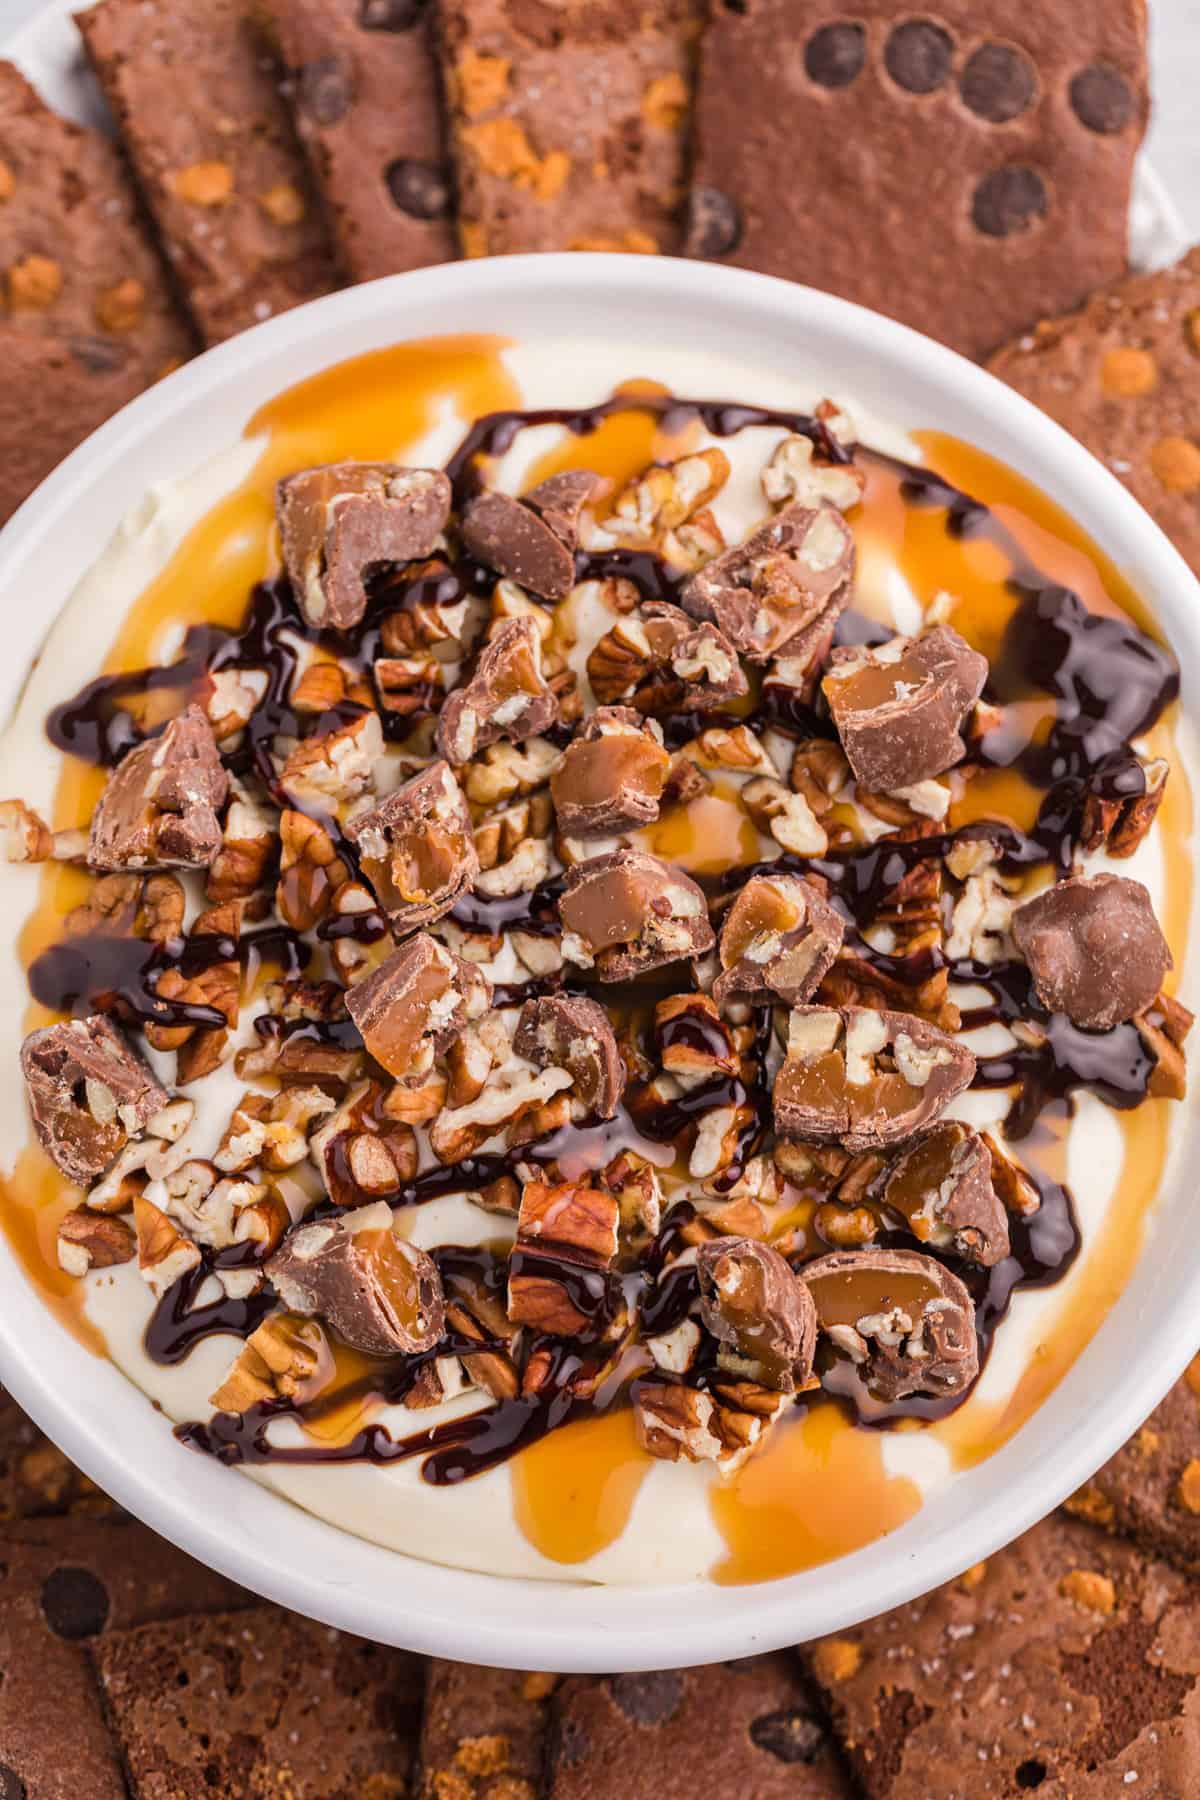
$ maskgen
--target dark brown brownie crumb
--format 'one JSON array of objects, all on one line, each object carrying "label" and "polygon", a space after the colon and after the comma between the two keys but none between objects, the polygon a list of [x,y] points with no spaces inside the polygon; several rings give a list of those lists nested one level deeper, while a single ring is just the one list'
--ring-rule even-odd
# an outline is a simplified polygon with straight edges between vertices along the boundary
[{"label": "dark brown brownie crumb", "polygon": [[1143,1426],[1066,1504],[1068,1512],[1108,1531],[1132,1537],[1146,1553],[1165,1558],[1190,1575],[1200,1577],[1200,1360],[1198,1356]]}]

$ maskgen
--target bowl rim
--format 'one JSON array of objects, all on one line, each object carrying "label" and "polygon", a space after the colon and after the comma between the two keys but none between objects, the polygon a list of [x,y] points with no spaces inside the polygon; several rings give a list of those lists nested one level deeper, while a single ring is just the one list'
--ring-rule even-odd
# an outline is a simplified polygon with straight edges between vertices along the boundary
[{"label": "bowl rim", "polygon": [[[35,1420],[91,1478],[149,1526],[250,1590],[334,1626],[386,1643],[491,1666],[606,1671],[678,1666],[748,1655],[854,1625],[951,1579],[1023,1532],[1087,1480],[1151,1412],[1196,1349],[1193,1296],[1200,1277],[1200,1248],[1184,1288],[1163,1305],[1140,1302],[1136,1316],[1145,1337],[1122,1385],[1105,1392],[1103,1409],[1087,1417],[1083,1405],[1053,1441],[1049,1460],[1027,1467],[985,1499],[958,1531],[911,1544],[913,1520],[890,1537],[812,1570],[742,1588],[708,1582],[617,1587],[488,1575],[432,1563],[355,1538],[254,1481],[232,1483],[227,1470],[178,1446],[137,1387],[111,1364],[74,1345],[94,1373],[77,1391],[54,1384],[46,1332],[74,1343],[12,1258],[0,1258],[0,1379]],[[71,512],[101,469],[118,464],[154,431],[179,428],[207,395],[283,353],[299,354],[293,381],[330,362],[304,363],[303,353],[336,324],[394,316],[393,342],[406,338],[405,315],[446,296],[477,301],[485,319],[499,301],[526,302],[534,289],[569,305],[571,298],[724,307],[770,337],[856,338],[871,361],[900,365],[927,383],[934,410],[946,391],[987,417],[990,432],[1028,444],[1036,481],[1058,498],[1067,486],[1088,494],[1090,526],[1120,562],[1136,564],[1138,588],[1173,600],[1190,655],[1200,662],[1199,585],[1177,551],[1112,473],[1061,428],[980,367],[904,326],[824,293],[754,273],[679,260],[616,255],[557,254],[454,263],[347,289],[275,318],[202,355],[132,402],[75,450],[22,506],[0,535],[0,602],[14,605],[51,534],[69,529]],[[111,1377],[164,1437],[135,1462],[127,1438],[90,1404],[88,1391],[137,1425]],[[1094,1350],[1094,1338],[1059,1386],[1071,1381]],[[987,1462],[1007,1457],[1034,1420]],[[67,587],[43,624],[46,630],[67,598]]]}]

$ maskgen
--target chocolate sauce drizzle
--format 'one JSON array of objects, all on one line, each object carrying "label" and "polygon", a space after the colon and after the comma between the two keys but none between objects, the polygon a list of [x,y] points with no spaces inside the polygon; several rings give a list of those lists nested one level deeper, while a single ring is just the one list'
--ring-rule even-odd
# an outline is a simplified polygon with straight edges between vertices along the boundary
[{"label": "chocolate sauce drizzle", "polygon": [[[1123,802],[1144,792],[1144,773],[1130,745],[1178,694],[1178,670],[1167,652],[1127,621],[1089,613],[1077,594],[1045,578],[990,509],[928,469],[858,450],[899,476],[907,505],[945,510],[949,535],[994,543],[1008,559],[1016,605],[985,695],[1002,710],[1038,694],[1054,699],[1055,719],[1034,743],[1005,715],[970,753],[981,766],[1015,768],[1044,795],[1032,832],[994,822],[807,859],[788,854],[760,868],[818,876],[848,923],[847,943],[890,978],[915,987],[940,970],[985,989],[989,1001],[964,1012],[963,1028],[1021,1018],[1039,1027],[1039,1042],[979,1060],[975,1085],[1016,1090],[1006,1135],[1027,1136],[1043,1110],[1085,1087],[1114,1107],[1135,1106],[1145,1095],[1153,1064],[1133,1025],[1090,1034],[1039,1007],[1024,966],[948,962],[939,948],[898,956],[874,950],[861,933],[909,870],[965,841],[987,839],[1007,869],[1071,869],[1089,797]],[[209,671],[264,671],[268,687],[227,766],[282,803],[271,743],[329,732],[364,710],[349,699],[319,716],[295,711],[290,702],[301,637],[330,648],[349,669],[369,677],[388,613],[490,593],[492,575],[468,558],[447,556],[376,582],[364,620],[351,634],[312,630],[301,619],[285,579],[257,585],[240,629],[192,626],[174,665],[97,679],[52,713],[46,729],[58,749],[107,768],[149,734],[138,718],[149,695],[197,696]],[[538,1358],[533,1392],[400,1439],[371,1422],[342,1445],[277,1445],[268,1433],[276,1418],[315,1419],[331,1401],[269,1403],[176,1430],[181,1440],[227,1463],[385,1463],[419,1456],[425,1481],[449,1485],[492,1467],[562,1424],[628,1400],[642,1364],[589,1340],[619,1313],[622,1280],[582,1270],[570,1292],[589,1326],[580,1340],[537,1339],[521,1353],[524,1372]],[[192,977],[216,962],[256,956],[301,974],[307,955],[296,935],[272,928],[243,937],[176,940],[164,945],[110,935],[69,939],[39,956],[30,973],[34,996],[61,1011],[113,1010],[130,1024],[223,1024],[217,1009],[158,998],[154,988],[167,967]],[[488,1186],[524,1163],[606,1159],[623,1139],[677,1143],[712,1106],[738,1106],[747,1119],[725,1185],[731,1186],[771,1125],[765,1081],[721,1075],[670,1102],[656,1102],[635,1082],[616,1121],[553,1132],[538,1144],[421,1173],[387,1198],[399,1207]],[[649,412],[669,434],[696,420],[718,438],[763,425],[805,434],[828,462],[852,460],[820,421],[802,413],[632,392],[588,408],[493,412],[471,426],[447,466],[459,508],[483,486],[488,466],[527,428],[554,423],[583,438],[619,412]],[[1042,1207],[1031,1219],[1010,1221],[1011,1255],[985,1271],[941,1255],[973,1294],[982,1363],[1017,1288],[1057,1282],[1078,1254],[1079,1236],[1068,1190],[1033,1171]],[[146,1337],[153,1359],[174,1364],[214,1332],[246,1338],[276,1304],[269,1284],[247,1299],[195,1303],[207,1275],[248,1255],[246,1247],[206,1258],[159,1302]],[[696,1209],[677,1203],[623,1293],[645,1335],[669,1331],[695,1309],[696,1273],[672,1265]],[[561,876],[507,899],[465,895],[450,916],[468,931],[555,933]],[[480,1292],[502,1308],[509,1268],[547,1262],[561,1281],[565,1265],[549,1253],[445,1247],[434,1253],[448,1287]],[[628,579],[644,599],[677,600],[682,578],[650,553],[617,550],[578,556],[577,579]],[[851,1363],[831,1357],[822,1367],[822,1386],[866,1424],[902,1417],[938,1418],[962,1401],[911,1399],[884,1409],[863,1390]],[[822,700],[805,705],[790,688],[767,679],[749,723],[803,738],[836,736]],[[388,1402],[402,1401],[432,1358],[480,1350],[479,1340],[448,1337],[431,1353],[383,1362],[358,1385]],[[263,1037],[302,1030],[345,1049],[360,1041],[350,1021],[316,1026],[267,1015],[256,1022]],[[667,744],[677,746],[725,715],[683,711],[662,720]],[[368,943],[387,935],[382,912],[320,926],[325,941],[346,931]],[[838,622],[839,643],[872,643],[890,635],[884,626],[851,611]],[[561,986],[557,978],[497,990],[497,1006]],[[771,1029],[771,1009],[760,1009],[756,1058],[761,1069]],[[385,732],[404,736],[415,717],[384,715]],[[740,868],[709,887],[741,886],[757,869]],[[916,1240],[896,1231],[880,1240],[912,1247]],[[686,1379],[707,1380],[704,1361]]]}]

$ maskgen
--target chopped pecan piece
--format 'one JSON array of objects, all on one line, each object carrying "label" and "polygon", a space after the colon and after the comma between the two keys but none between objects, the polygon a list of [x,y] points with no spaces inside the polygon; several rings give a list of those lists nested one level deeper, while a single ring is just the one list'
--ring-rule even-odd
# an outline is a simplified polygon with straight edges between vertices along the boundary
[{"label": "chopped pecan piece", "polygon": [[1030,970],[1037,997],[1049,1011],[1065,1013],[1075,1025],[1088,1030],[1106,1030],[1133,1017],[1153,1002],[1174,962],[1144,884],[1128,878],[1105,874],[1064,880],[1014,910],[1011,922],[1013,937]]},{"label": "chopped pecan piece", "polygon": [[563,952],[568,959],[585,967],[595,967],[601,981],[619,981],[680,959],[703,954],[715,943],[703,892],[687,875],[649,853],[623,849],[576,866],[568,875],[558,908],[564,929]]},{"label": "chopped pecan piece", "polygon": [[272,1315],[249,1336],[219,1388],[210,1396],[210,1402],[217,1410],[241,1415],[254,1405],[283,1399],[299,1406],[314,1398],[334,1377],[334,1360],[321,1326],[315,1320],[286,1312]]},{"label": "chopped pecan piece", "polygon": [[979,1372],[973,1301],[959,1279],[929,1255],[899,1250],[861,1250],[835,1253],[805,1265],[800,1273],[812,1296],[821,1333],[856,1365],[861,1379],[875,1398],[888,1404],[913,1394],[947,1397],[961,1393]]},{"label": "chopped pecan piece", "polygon": [[715,1002],[703,992],[671,995],[656,1003],[654,1019],[654,1040],[662,1067],[686,1086],[693,1086],[721,1074],[737,1074],[740,1060],[731,1032],[720,1017]]},{"label": "chopped pecan piece", "polygon": [[789,656],[799,656],[828,629],[848,604],[855,567],[854,538],[841,513],[829,503],[814,507],[793,502],[743,542],[714,559],[688,581],[682,596],[684,608],[694,617],[714,621],[738,651],[755,661],[767,661],[786,647]]},{"label": "chopped pecan piece", "polygon": [[94,1268],[105,1268],[130,1262],[136,1254],[136,1241],[133,1231],[123,1219],[92,1210],[85,1206],[69,1211],[60,1222],[57,1235],[57,1257],[60,1268],[74,1277],[82,1277]]},{"label": "chopped pecan piece", "polygon": [[349,1345],[368,1354],[385,1356],[429,1350],[444,1333],[444,1300],[439,1272],[428,1254],[396,1233],[391,1212],[382,1201],[341,1219],[326,1219],[296,1226],[266,1265],[266,1273],[286,1307],[304,1315],[318,1315]]},{"label": "chopped pecan piece", "polygon": [[706,1327],[721,1343],[720,1366],[737,1376],[779,1392],[793,1393],[809,1380],[816,1340],[816,1314],[809,1291],[774,1247],[747,1238],[722,1236],[700,1245],[697,1255],[701,1317]]},{"label": "chopped pecan piece", "polygon": [[1147,1090],[1152,1097],[1183,1099],[1188,1091],[1184,1044],[1194,1022],[1194,1014],[1175,998],[1160,994],[1152,1004],[1136,1016],[1134,1022],[1143,1044],[1156,1060]]},{"label": "chopped pecan piece", "polygon": [[549,478],[519,499],[493,490],[480,495],[465,508],[460,527],[464,546],[490,568],[545,599],[563,599],[574,585],[579,514],[597,485],[597,478],[588,471],[574,469]]},{"label": "chopped pecan piece", "polygon": [[635,1428],[643,1449],[661,1460],[713,1461],[726,1472],[734,1471],[760,1443],[763,1435],[788,1403],[786,1395],[745,1382],[729,1382],[706,1391],[653,1377],[641,1377],[633,1386]]},{"label": "chopped pecan piece", "polygon": [[334,893],[347,879],[346,865],[338,855],[331,836],[325,827],[301,812],[287,809],[280,818],[281,848],[278,880],[275,891],[275,904],[283,921],[298,931],[310,930],[328,911]]},{"label": "chopped pecan piece", "polygon": [[443,916],[472,884],[479,872],[468,805],[448,764],[439,760],[400,787],[371,811],[360,814],[346,826],[346,834],[358,847],[363,872],[395,927],[407,932]]},{"label": "chopped pecan piece", "polygon": [[137,1195],[133,1203],[134,1223],[137,1242],[139,1272],[156,1296],[161,1298],[177,1281],[200,1265],[201,1253],[197,1245],[179,1229],[166,1213],[142,1195]]},{"label": "chopped pecan piece", "polygon": [[1010,1242],[1006,1211],[993,1183],[991,1152],[980,1134],[959,1121],[944,1120],[919,1136],[891,1167],[881,1193],[884,1207],[897,1214],[917,1240],[943,1250],[952,1250],[965,1261],[989,1268],[1009,1255]]},{"label": "chopped pecan piece", "polygon": [[56,1167],[70,1180],[84,1186],[105,1171],[127,1144],[170,1099],[151,1071],[104,1014],[63,1022],[29,1033],[22,1046],[21,1061],[33,1123],[39,1140]]},{"label": "chopped pecan piece", "polygon": [[[417,1172],[418,1152],[412,1125],[412,1090],[400,1083],[388,1092],[378,1082],[366,1081],[354,1088],[337,1110],[325,1118],[311,1139],[311,1155],[336,1206],[354,1207],[366,1200],[392,1195]],[[437,1095],[439,1106],[445,1090],[444,1080],[439,1082]]]},{"label": "chopped pecan piece", "polygon": [[671,757],[663,746],[661,729],[631,707],[599,707],[579,728],[549,784],[560,830],[570,837],[585,838],[612,834],[650,824],[657,819]]},{"label": "chopped pecan piece", "polygon": [[319,1087],[287,1086],[274,1096],[252,1091],[245,1092],[235,1108],[213,1159],[217,1169],[226,1174],[241,1174],[258,1165],[272,1172],[280,1172],[301,1163],[308,1154],[308,1134],[315,1122],[334,1111],[337,1103]]},{"label": "chopped pecan piece", "polygon": [[0,860],[12,864],[40,863],[50,859],[54,849],[54,835],[39,814],[17,799],[0,801]]},{"label": "chopped pecan piece", "polygon": [[375,765],[383,753],[384,744],[379,715],[371,710],[333,731],[303,740],[288,758],[279,774],[280,788],[296,806],[333,811],[373,790]]},{"label": "chopped pecan piece", "polygon": [[687,705],[698,711],[709,710],[724,701],[746,695],[749,686],[733,645],[714,623],[695,623],[678,607],[666,601],[650,601],[618,621],[597,643],[587,659],[587,675],[596,699],[602,705],[626,703],[646,714],[669,713]]},{"label": "chopped pecan piece", "polygon": [[92,869],[109,871],[173,866],[207,867],[219,852],[222,834],[216,811],[226,799],[229,784],[208,722],[200,708],[192,705],[160,734],[129,751],[110,776],[93,817],[87,859]]},{"label": "chopped pecan piece", "polygon": [[966,753],[960,727],[979,697],[988,675],[988,660],[976,652],[950,626],[938,625],[917,638],[896,637],[881,645],[835,649],[821,685],[847,757],[861,788],[883,794],[908,789],[957,765]]},{"label": "chopped pecan piece", "polygon": [[297,602],[309,624],[343,630],[358,623],[366,610],[366,580],[389,565],[421,560],[432,552],[449,517],[451,488],[443,472],[384,463],[346,462],[304,470],[285,478],[277,485],[276,504],[284,561]]},{"label": "chopped pecan piece", "polygon": [[610,1272],[618,1249],[619,1207],[615,1194],[583,1183],[570,1182],[557,1185],[536,1181],[525,1183],[522,1194],[516,1242],[509,1261],[508,1314],[511,1321],[552,1335],[575,1336],[591,1335],[609,1325],[621,1292]]},{"label": "chopped pecan piece", "polygon": [[450,692],[441,709],[437,729],[438,750],[451,764],[462,765],[475,756],[477,752],[502,738],[516,743],[545,732],[559,717],[558,699],[543,673],[540,637],[532,620],[521,616],[502,623],[484,645],[470,679]]},{"label": "chopped pecan piece", "polygon": [[827,502],[846,512],[861,500],[865,484],[864,472],[852,464],[833,463],[819,456],[811,439],[801,434],[789,434],[780,441],[762,473],[761,482],[764,495],[770,503],[780,506],[794,500],[811,508]]},{"label": "chopped pecan piece", "polygon": [[412,938],[349,990],[345,1002],[371,1056],[398,1079],[413,1073],[424,1049],[426,1067],[434,1050],[444,1050],[470,1020],[482,1017],[490,1004],[491,986],[476,967],[451,953],[424,931]]},{"label": "chopped pecan piece", "polygon": [[1080,848],[1087,854],[1103,848],[1111,858],[1130,857],[1145,838],[1163,801],[1169,770],[1169,763],[1163,758],[1149,760],[1136,757],[1142,776],[1142,792],[1114,795],[1101,792],[1088,792],[1085,798],[1080,829]]},{"label": "chopped pecan piece", "polygon": [[842,944],[846,927],[840,915],[809,882],[790,876],[757,875],[741,889],[725,917],[720,936],[719,951],[722,971],[712,986],[716,1001],[774,1002],[777,998],[796,1005],[810,998],[833,963]]},{"label": "chopped pecan piece", "polygon": [[965,1046],[924,1020],[903,1013],[804,1006],[795,1008],[790,1019],[787,1055],[774,1083],[775,1126],[782,1136],[841,1144],[850,1151],[861,1151],[903,1141],[937,1118],[951,1099],[968,1086],[975,1069],[975,1057]]},{"label": "chopped pecan piece", "polygon": [[625,1086],[625,1069],[607,1013],[603,1007],[589,998],[550,994],[524,1002],[512,1047],[540,1068],[561,1067],[569,1073],[586,1116],[603,1119],[614,1116]]}]

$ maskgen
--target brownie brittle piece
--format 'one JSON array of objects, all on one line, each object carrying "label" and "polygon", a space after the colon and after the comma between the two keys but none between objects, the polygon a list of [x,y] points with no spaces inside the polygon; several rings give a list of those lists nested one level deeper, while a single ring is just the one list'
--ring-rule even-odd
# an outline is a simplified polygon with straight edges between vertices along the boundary
[{"label": "brownie brittle piece", "polygon": [[717,556],[688,581],[682,592],[683,607],[694,617],[713,621],[738,651],[754,661],[763,662],[783,652],[793,659],[831,636],[833,625],[849,602],[855,569],[855,540],[840,510],[828,502],[812,508],[796,502],[784,508],[742,543]]},{"label": "brownie brittle piece", "polygon": [[918,1240],[958,1255],[963,1261],[991,1268],[1009,1255],[1010,1241],[1006,1210],[993,1182],[993,1160],[987,1144],[977,1131],[957,1120],[943,1120],[918,1136],[890,1166],[880,1195],[883,1206],[899,1217]]},{"label": "brownie brittle piece", "polygon": [[564,1067],[572,1078],[574,1089],[588,1117],[613,1118],[625,1087],[626,1069],[605,1007],[588,997],[553,994],[530,998],[523,1005],[513,1040],[513,1050],[543,1068]]},{"label": "brownie brittle piece", "polygon": [[945,772],[963,759],[965,748],[960,729],[988,679],[988,663],[951,628],[939,625],[915,639],[896,637],[881,645],[835,648],[821,685],[847,758],[860,786],[877,793],[893,793]]},{"label": "brownie brittle piece", "polygon": [[516,743],[542,733],[558,720],[559,703],[542,670],[540,637],[533,619],[520,617],[502,623],[483,646],[472,675],[446,697],[439,716],[436,736],[439,750],[452,764],[461,766],[487,746],[502,739]]},{"label": "brownie brittle piece", "polygon": [[73,1019],[31,1032],[23,1042],[20,1060],[35,1130],[43,1148],[63,1174],[83,1187],[106,1170],[127,1143],[170,1099],[147,1065],[103,1013],[83,1019]]},{"label": "brownie brittle piece", "polygon": [[438,81],[431,37],[431,8],[417,0],[312,0],[255,0],[255,12],[285,69],[293,120],[324,207],[341,265],[355,283],[453,259],[457,254],[450,172],[444,151]]},{"label": "brownie brittle piece", "polygon": [[1173,961],[1145,885],[1129,878],[1104,874],[1093,877],[1073,877],[1050,887],[1013,911],[1011,930],[1018,949],[1029,966],[1037,996],[1051,1012],[1064,1012],[1078,1027],[1103,1031],[1133,1017],[1156,998]]},{"label": "brownie brittle piece", "polygon": [[602,706],[595,709],[580,726],[549,781],[559,828],[566,836],[580,838],[609,835],[647,825],[657,819],[671,759],[663,744],[661,729],[632,707]]},{"label": "brownie brittle piece", "polygon": [[873,1398],[888,1404],[916,1393],[941,1397],[959,1394],[972,1383],[979,1369],[973,1302],[961,1281],[939,1262],[921,1253],[899,1250],[865,1249],[834,1253],[804,1265],[800,1272],[813,1301],[821,1334],[855,1365],[860,1378]]},{"label": "brownie brittle piece", "polygon": [[222,834],[217,812],[228,794],[229,779],[220,759],[210,725],[200,707],[193,705],[167,725],[163,732],[129,750],[111,774],[92,820],[88,854],[88,866],[99,871],[209,866],[221,848]]},{"label": "brownie brittle piece", "polygon": [[854,1153],[901,1142],[935,1120],[949,1102],[969,1085],[975,1070],[975,1056],[952,1036],[914,1015],[861,1008],[797,1006],[790,1016],[787,1054],[774,1083],[775,1125],[781,1136],[816,1142],[836,1142]]},{"label": "brownie brittle piece", "polygon": [[442,472],[383,463],[346,462],[312,468],[287,476],[278,483],[276,505],[284,561],[298,606],[311,625],[345,630],[361,621],[367,605],[366,585],[371,576],[392,565],[423,559],[433,550],[450,514],[450,484]]},{"label": "brownie brittle piece", "polygon": [[399,1080],[414,1071],[415,1066],[428,1060],[434,1050],[443,1051],[471,1020],[482,1017],[491,1002],[491,983],[475,965],[457,957],[426,932],[419,932],[347,991],[346,1006],[371,1056]]},{"label": "brownie brittle piece", "polygon": [[845,925],[841,916],[810,883],[794,876],[754,875],[738,893],[723,922],[718,946],[722,972],[713,983],[713,996],[720,1004],[729,1001],[774,1004],[777,999],[796,1005],[808,1000],[832,965],[844,939]]},{"label": "brownie brittle piece", "polygon": [[558,1678],[552,1674],[503,1670],[431,1659],[427,1666],[420,1748],[419,1800],[530,1800],[540,1789],[549,1717],[548,1702]]},{"label": "brownie brittle piece", "polygon": [[1200,412],[1200,251],[1197,247],[1169,268],[1130,276],[1093,294],[1080,311],[1042,320],[994,355],[988,367],[1076,436],[1133,492],[1196,572],[1200,574],[1200,444],[1195,423]]},{"label": "brownie brittle piece", "polygon": [[362,870],[395,928],[409,931],[443,916],[471,886],[479,871],[468,804],[447,763],[438,761],[409,780],[370,811],[359,814],[346,825],[346,836],[357,845]]},{"label": "brownie brittle piece", "polygon": [[296,1225],[264,1267],[284,1306],[297,1314],[319,1316],[352,1348],[383,1357],[432,1349],[444,1332],[444,1300],[440,1275],[428,1254],[396,1233],[390,1208],[381,1202],[339,1218],[328,1218]]},{"label": "brownie brittle piece", "polygon": [[620,0],[591,0],[586,6],[504,5],[501,0],[442,0],[437,15],[457,174],[461,244],[466,256],[549,250],[677,251],[680,245],[680,216],[693,51],[704,13],[697,0],[647,0],[634,17]]},{"label": "brownie brittle piece", "polygon": [[[982,356],[1047,314],[1060,312],[1126,271],[1131,172],[1149,113],[1146,10],[1140,0],[1115,0],[1071,13],[997,0],[983,14],[967,0],[949,0],[925,16],[902,0],[866,0],[850,9],[837,0],[755,0],[716,8],[704,39],[696,105],[696,133],[688,253],[812,284],[890,315],[974,357]],[[796,145],[806,145],[803,178],[796,178]]]},{"label": "brownie brittle piece", "polygon": [[558,908],[564,930],[563,953],[567,960],[585,968],[594,967],[601,981],[620,981],[684,958],[700,955],[712,947],[714,939],[703,891],[684,873],[649,853],[624,849],[580,863],[569,871]]},{"label": "brownie brittle piece", "polygon": [[705,1326],[720,1343],[719,1364],[728,1372],[779,1392],[791,1393],[804,1386],[810,1376],[817,1334],[817,1315],[808,1289],[776,1248],[753,1239],[722,1236],[700,1244],[696,1263],[700,1292],[700,1312]]},{"label": "brownie brittle piece", "polygon": [[597,477],[587,470],[570,470],[551,477],[519,498],[492,489],[477,496],[464,509],[460,529],[463,542],[469,552],[495,571],[544,599],[563,599],[575,583],[575,560],[580,512],[597,485]]},{"label": "brownie brittle piece", "polygon": [[88,54],[190,310],[205,341],[211,344],[333,288],[337,277],[323,222],[310,191],[307,169],[293,133],[275,71],[253,26],[250,0],[103,0],[75,16]]}]

